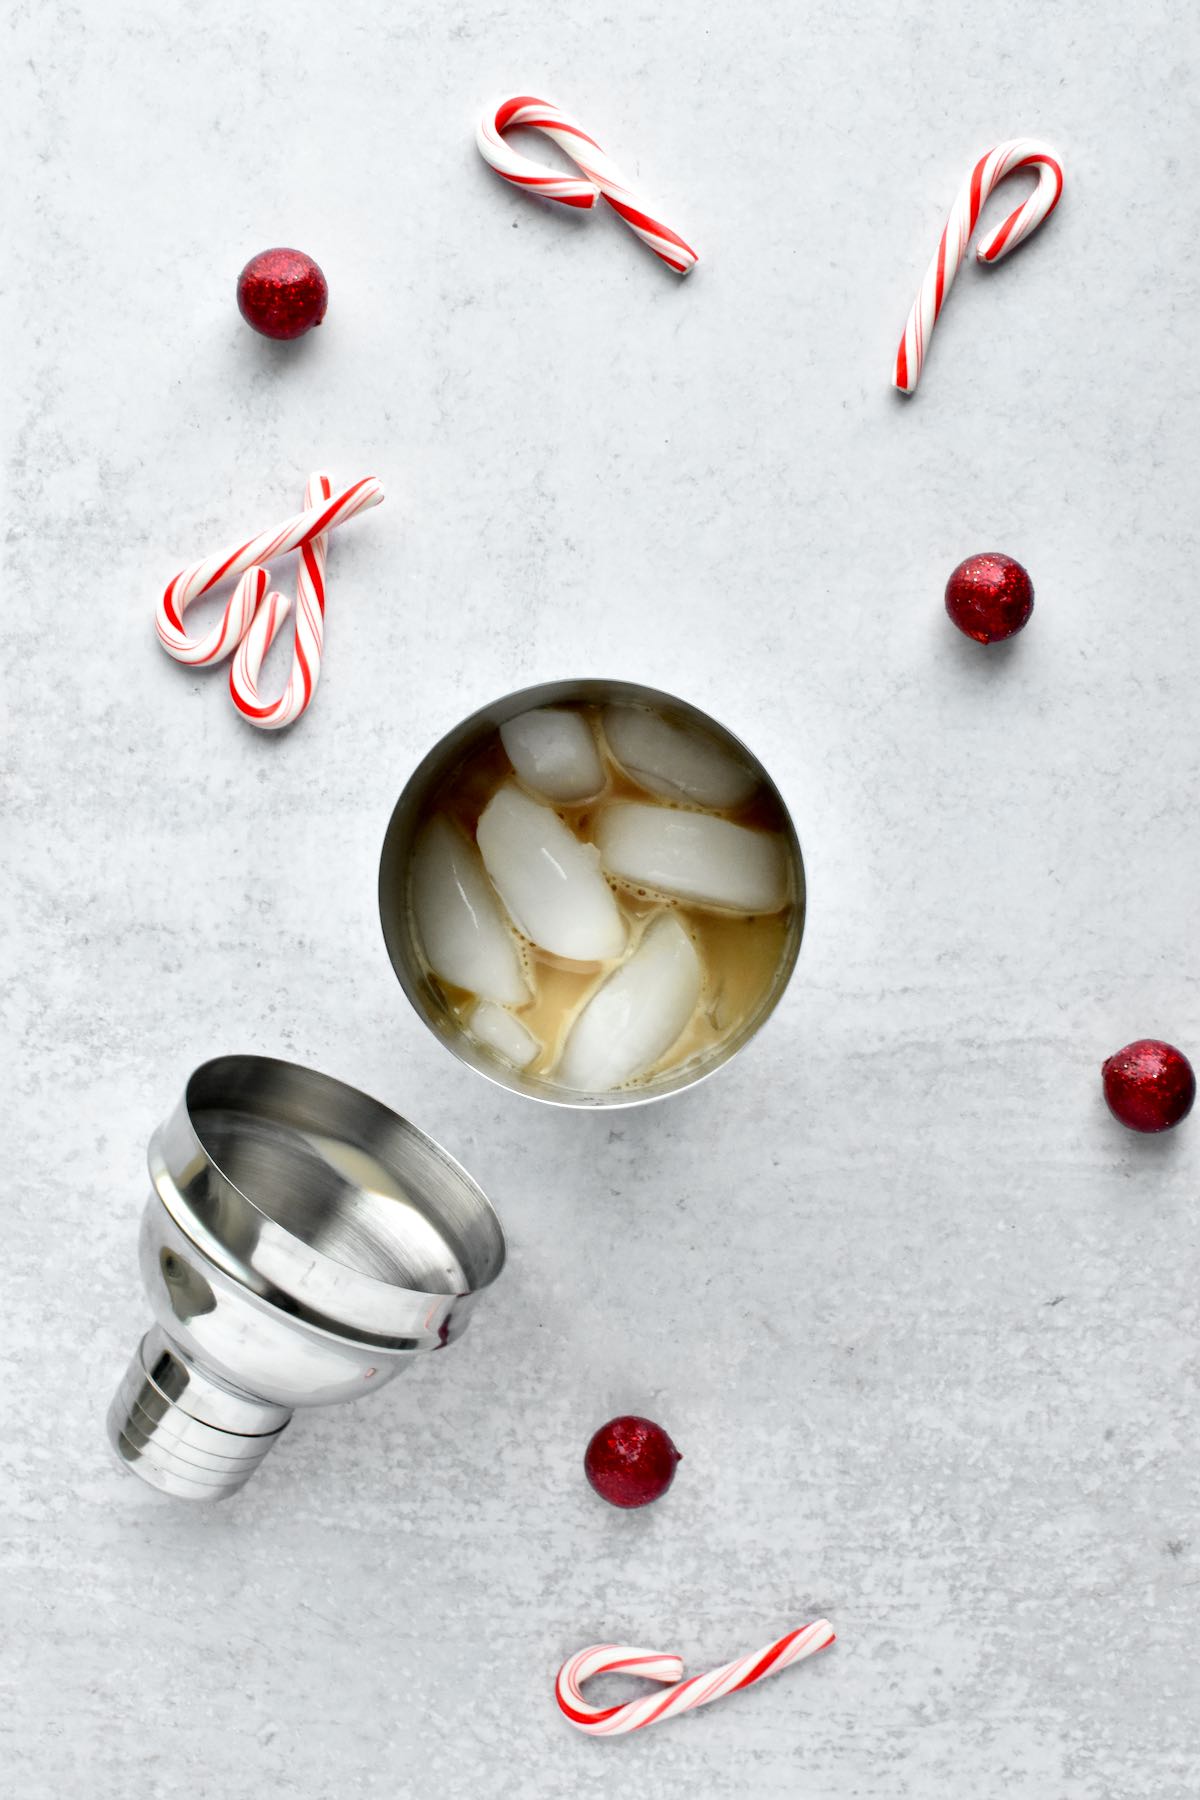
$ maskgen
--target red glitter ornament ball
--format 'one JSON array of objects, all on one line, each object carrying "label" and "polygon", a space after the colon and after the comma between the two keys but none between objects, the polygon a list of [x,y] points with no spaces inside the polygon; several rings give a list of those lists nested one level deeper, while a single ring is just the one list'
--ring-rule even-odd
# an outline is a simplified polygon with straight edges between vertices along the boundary
[{"label": "red glitter ornament ball", "polygon": [[996,551],[972,556],[958,565],[950,576],[945,593],[946,612],[959,630],[977,642],[988,644],[1010,638],[1025,626],[1033,610],[1034,594],[1032,583],[1026,570],[1012,558]]},{"label": "red glitter ornament ball", "polygon": [[300,337],[322,322],[328,305],[328,287],[321,269],[312,258],[294,249],[274,248],[261,253],[249,261],[238,278],[237,299],[242,318],[258,333],[276,340],[291,340]]},{"label": "red glitter ornament ball", "polygon": [[600,1496],[615,1507],[631,1509],[656,1501],[670,1486],[681,1455],[661,1427],[644,1417],[625,1415],[611,1419],[594,1434],[585,1451],[584,1466],[588,1481]]},{"label": "red glitter ornament ball", "polygon": [[1196,1094],[1196,1080],[1190,1061],[1180,1050],[1162,1040],[1136,1040],[1106,1059],[1102,1067],[1105,1098],[1111,1112],[1125,1127],[1140,1133],[1159,1133],[1170,1129],[1183,1120],[1191,1110]]}]

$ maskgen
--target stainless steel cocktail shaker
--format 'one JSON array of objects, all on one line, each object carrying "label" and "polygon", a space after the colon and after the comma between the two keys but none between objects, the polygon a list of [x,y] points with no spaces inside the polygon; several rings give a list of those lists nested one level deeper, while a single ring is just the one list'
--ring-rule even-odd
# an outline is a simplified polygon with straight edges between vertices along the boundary
[{"label": "stainless steel cocktail shaker", "polygon": [[156,1322],[140,1343],[108,1413],[109,1440],[129,1468],[165,1493],[197,1500],[219,1500],[245,1484],[298,1408],[356,1398],[385,1384],[422,1351],[439,1349],[463,1332],[476,1296],[499,1275],[506,1255],[501,1227],[485,1194],[437,1144],[382,1105],[344,1084],[295,1065],[251,1056],[228,1056],[206,1063],[192,1075],[181,1103],[152,1139],[149,1155],[152,1191],[142,1219],[139,1263]]},{"label": "stainless steel cocktail shaker", "polygon": [[[620,680],[582,678],[542,684],[511,693],[462,720],[430,750],[407,781],[391,813],[379,869],[379,905],[383,935],[393,970],[408,1000],[435,1036],[454,1056],[499,1086],[551,1105],[570,1108],[612,1108],[646,1104],[689,1089],[729,1063],[759,1032],[784,994],[798,958],[805,922],[805,868],[798,834],[781,792],[760,759],[729,729],[693,705],[665,691]],[[742,1025],[714,1054],[667,1073],[650,1083],[597,1094],[578,1094],[505,1065],[471,1038],[451,1014],[423,959],[410,906],[410,881],[415,842],[431,798],[455,770],[506,722],[530,710],[586,704],[642,707],[717,741],[756,775],[779,809],[780,836],[796,901],[790,911],[787,937],[767,995]]]}]

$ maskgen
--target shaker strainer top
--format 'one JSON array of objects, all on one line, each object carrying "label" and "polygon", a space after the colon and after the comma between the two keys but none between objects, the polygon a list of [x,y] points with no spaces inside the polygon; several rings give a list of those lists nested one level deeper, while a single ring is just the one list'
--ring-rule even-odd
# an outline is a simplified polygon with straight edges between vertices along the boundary
[{"label": "shaker strainer top", "polygon": [[401,1117],[351,1087],[303,1067],[258,1056],[216,1058],[195,1071],[178,1106],[150,1142],[152,1188],[139,1239],[142,1276],[155,1321],[132,1358],[108,1414],[109,1439],[124,1464],[162,1492],[203,1502],[222,1498],[244,1485],[283,1433],[293,1409],[358,1398],[387,1383],[418,1354],[442,1349],[465,1330],[476,1296],[498,1276],[506,1254],[500,1224],[484,1192],[442,1148]]},{"label": "shaker strainer top", "polygon": [[424,1298],[464,1296],[492,1284],[504,1264],[504,1239],[497,1219],[483,1191],[447,1152],[406,1120],[352,1087],[301,1066],[262,1057],[230,1055],[205,1063],[191,1076],[182,1102],[151,1142],[150,1169],[159,1197],[180,1228],[216,1264],[257,1292],[317,1325],[409,1338],[425,1314]]}]

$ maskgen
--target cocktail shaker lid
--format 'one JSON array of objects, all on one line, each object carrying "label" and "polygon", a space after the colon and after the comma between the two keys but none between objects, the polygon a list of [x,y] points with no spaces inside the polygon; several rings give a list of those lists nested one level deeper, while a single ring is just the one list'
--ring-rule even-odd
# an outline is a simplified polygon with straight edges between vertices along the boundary
[{"label": "cocktail shaker lid", "polygon": [[255,1293],[319,1327],[394,1340],[414,1339],[414,1350],[447,1338],[446,1318],[498,1277],[506,1254],[499,1220],[481,1188],[441,1146],[399,1115],[350,1086],[298,1065],[259,1056],[229,1054],[205,1063],[192,1074],[181,1102],[150,1142],[149,1165],[154,1188],[176,1224],[206,1258]]}]

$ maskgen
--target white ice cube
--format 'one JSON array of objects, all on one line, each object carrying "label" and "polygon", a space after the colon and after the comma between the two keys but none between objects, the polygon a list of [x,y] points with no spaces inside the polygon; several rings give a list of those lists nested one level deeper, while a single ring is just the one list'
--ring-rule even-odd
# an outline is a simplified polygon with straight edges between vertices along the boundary
[{"label": "white ice cube", "polygon": [[687,800],[701,806],[723,809],[739,806],[749,799],[759,784],[758,778],[743,761],[702,730],[689,725],[674,723],[641,706],[609,705],[603,713],[604,732],[614,757],[641,788],[668,798]]},{"label": "white ice cube", "polygon": [[550,708],[532,710],[505,722],[500,728],[501,741],[517,775],[533,790],[553,800],[576,801],[596,795],[604,785],[605,775],[591,727],[581,713]]},{"label": "white ice cube", "polygon": [[604,961],[621,955],[627,935],[623,917],[602,872],[595,847],[580,842],[551,808],[538,802],[511,784],[499,788],[484,810],[477,827],[477,840],[487,872],[517,927],[538,946],[572,961]]},{"label": "white ice cube", "polygon": [[481,1001],[470,1015],[469,1030],[476,1039],[505,1061],[519,1069],[525,1067],[536,1058],[541,1048],[538,1041],[512,1013],[490,1001]]},{"label": "white ice cube", "polygon": [[677,918],[668,913],[651,922],[632,956],[611,974],[586,1005],[572,1027],[554,1077],[562,1084],[583,1093],[608,1092],[646,1071],[662,1058],[681,1034],[695,1011],[702,985],[701,963],[694,945]]},{"label": "white ice cube", "polygon": [[507,1004],[523,1004],[529,999],[519,948],[486,878],[478,852],[463,831],[444,816],[436,816],[419,833],[412,857],[411,901],[417,934],[431,971],[447,981],[482,997]]},{"label": "white ice cube", "polygon": [[622,881],[720,910],[751,914],[770,914],[783,909],[789,898],[788,867],[781,838],[774,834],[741,826],[709,814],[679,810],[651,803],[619,801],[603,809],[595,832],[604,868]]}]

